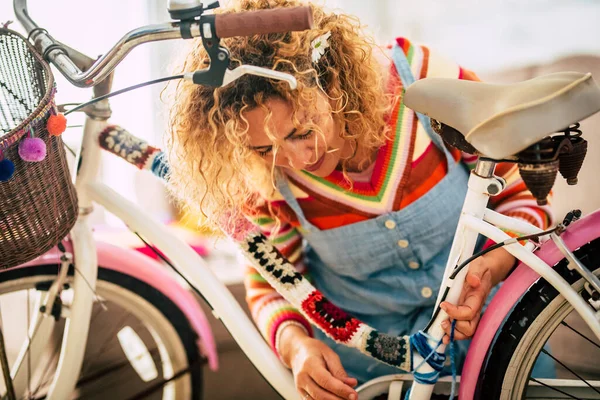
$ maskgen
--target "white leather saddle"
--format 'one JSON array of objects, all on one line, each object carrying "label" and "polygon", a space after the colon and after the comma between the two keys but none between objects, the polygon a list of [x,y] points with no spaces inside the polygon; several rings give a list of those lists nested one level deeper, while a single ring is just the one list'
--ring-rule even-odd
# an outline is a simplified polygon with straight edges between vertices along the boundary
[{"label": "white leather saddle", "polygon": [[465,138],[480,154],[497,160],[513,156],[552,133],[563,130],[569,126],[584,119],[600,110],[600,88],[589,73],[569,72],[561,72],[541,76],[533,79],[511,84],[494,84],[447,78],[425,78],[417,81],[407,89],[403,100],[406,106],[453,128],[463,134]]}]

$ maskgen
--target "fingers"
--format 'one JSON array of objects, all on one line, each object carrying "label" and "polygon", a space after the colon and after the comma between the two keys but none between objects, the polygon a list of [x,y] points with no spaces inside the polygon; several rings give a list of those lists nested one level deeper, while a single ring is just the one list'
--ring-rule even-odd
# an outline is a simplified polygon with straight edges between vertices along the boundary
[{"label": "fingers", "polygon": [[297,353],[292,364],[296,387],[301,396],[305,396],[306,399],[337,399],[358,400],[358,394],[352,387],[357,384],[357,380],[348,376],[342,365],[339,357],[332,349],[322,342],[315,339],[309,338],[304,342],[304,351]]},{"label": "fingers", "polygon": [[346,384],[352,387],[356,386],[357,380],[348,376],[341,363],[339,356],[335,352],[331,350],[332,351],[325,351],[323,354],[327,367],[327,368],[332,375]]},{"label": "fingers", "polygon": [[[449,303],[443,303],[442,307],[449,317],[457,321],[455,327],[454,340],[463,340],[473,337],[480,318],[480,313],[488,293],[483,293],[483,290],[474,290],[465,297],[463,304],[456,306]],[[451,326],[450,320],[442,321],[442,327],[447,336],[443,340],[443,344],[448,344],[450,340]]]},{"label": "fingers", "polygon": [[469,271],[465,279],[468,285],[473,288],[478,288],[481,283],[483,275],[478,273],[480,271]]},{"label": "fingers", "polygon": [[338,396],[343,399],[350,399],[355,400],[357,397],[357,393],[350,386],[346,384],[341,380],[336,378],[328,371],[324,369],[322,373],[319,373],[311,376],[316,383],[322,388],[328,392]]},{"label": "fingers", "polygon": [[475,288],[479,286],[483,280],[485,274],[490,272],[485,263],[480,259],[478,259],[470,263],[468,271],[466,278],[465,278],[467,282],[471,287]]},{"label": "fingers", "polygon": [[441,307],[448,315],[451,319],[455,319],[461,321],[466,321],[471,320],[479,314],[481,310],[487,294],[482,291],[479,290],[473,291],[467,294],[462,304],[457,306],[446,302],[442,303]]},{"label": "fingers", "polygon": [[[461,297],[464,297],[458,306],[445,302],[441,303],[441,308],[446,312],[451,320],[456,320],[454,335],[454,340],[463,340],[471,338],[474,334],[479,321],[482,309],[490,289],[485,279],[482,285],[476,288],[468,288]],[[442,322],[442,328],[447,335],[443,338],[443,343],[446,344],[450,343],[451,322],[448,320]]]},{"label": "fingers", "polygon": [[[478,324],[484,303],[492,288],[492,277],[489,267],[482,261],[472,263],[466,276],[464,285],[457,306],[448,302],[442,302],[440,306],[446,313],[451,320],[456,320],[454,335],[454,340],[464,340],[472,337]],[[442,322],[441,326],[446,335],[443,339],[443,344],[448,344],[450,340],[450,336],[452,328],[449,320]]]},{"label": "fingers", "polygon": [[311,374],[298,379],[298,386],[300,389],[300,393],[305,392],[309,395],[311,399],[318,400],[357,400],[357,394],[349,387],[331,376],[327,377],[322,371],[315,371]]},{"label": "fingers", "polygon": [[343,382],[348,385],[354,388],[358,383],[357,379],[352,377],[346,377],[342,379]]},{"label": "fingers", "polygon": [[448,315],[451,319],[455,319],[461,321],[466,321],[471,320],[480,314],[483,305],[491,289],[491,283],[489,279],[483,279],[478,285],[478,287],[467,287],[463,289],[459,305],[454,305],[448,302],[443,302],[440,306]]},{"label": "fingers", "polygon": [[[300,393],[306,392],[312,399],[326,400],[341,399],[356,400],[358,397],[357,393],[349,386],[349,383],[356,383],[356,379],[345,377],[341,380],[333,376],[323,364],[315,364],[307,365],[308,366],[297,374],[296,383]],[[345,376],[345,372],[342,367],[341,370]]]},{"label": "fingers", "polygon": [[[478,314],[474,319],[467,321],[457,321],[455,326],[454,335],[454,340],[461,340],[470,339],[474,334],[476,330],[480,317]],[[446,320],[447,321],[443,321],[441,325],[446,335],[443,339],[443,343],[447,345],[450,341],[450,337],[452,328],[450,321]]]},{"label": "fingers", "polygon": [[312,382],[306,384],[304,388],[300,391],[301,395],[305,393],[309,396],[307,397],[303,397],[303,399],[326,400],[341,400],[345,398],[340,397],[326,391],[319,386],[316,382],[312,381]]}]

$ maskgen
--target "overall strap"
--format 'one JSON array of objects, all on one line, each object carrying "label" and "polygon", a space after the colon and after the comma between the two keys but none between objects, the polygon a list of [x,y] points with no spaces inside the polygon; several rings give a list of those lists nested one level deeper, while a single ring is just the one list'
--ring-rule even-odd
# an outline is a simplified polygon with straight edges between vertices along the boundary
[{"label": "overall strap", "polygon": [[[404,89],[408,88],[415,80],[414,76],[407,58],[402,48],[395,43],[392,50],[392,58],[402,83]],[[433,142],[445,155],[449,169],[453,166],[454,160],[452,156],[444,144],[440,136],[434,132],[431,125],[429,116],[416,112],[415,113],[430,138]]]},{"label": "overall strap", "polygon": [[280,175],[277,179],[277,187],[280,192],[283,196],[287,203],[292,209],[296,214],[303,228],[308,231],[318,231],[319,229],[310,223],[306,218],[296,198],[293,194],[289,186],[287,179]]}]

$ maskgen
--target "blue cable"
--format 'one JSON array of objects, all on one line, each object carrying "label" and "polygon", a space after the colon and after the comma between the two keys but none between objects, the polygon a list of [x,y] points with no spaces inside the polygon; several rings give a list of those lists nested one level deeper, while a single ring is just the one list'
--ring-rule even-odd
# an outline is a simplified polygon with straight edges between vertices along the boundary
[{"label": "blue cable", "polygon": [[454,337],[456,322],[454,319],[452,322],[449,347],[450,347],[451,370],[452,372],[452,382],[451,389],[450,400],[454,399],[456,386],[456,381],[457,373],[456,368],[455,355],[456,349],[454,343]]}]

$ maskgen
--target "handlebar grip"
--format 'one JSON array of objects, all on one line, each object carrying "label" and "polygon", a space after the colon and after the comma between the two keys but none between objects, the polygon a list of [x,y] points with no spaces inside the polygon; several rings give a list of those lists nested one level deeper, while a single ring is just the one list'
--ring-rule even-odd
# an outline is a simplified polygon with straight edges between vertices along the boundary
[{"label": "handlebar grip", "polygon": [[313,18],[311,6],[297,6],[299,7],[281,8],[233,13],[215,15],[215,26],[217,37],[224,38],[238,36],[249,36],[257,34],[280,33],[291,31],[300,31],[312,28],[313,24]]}]

